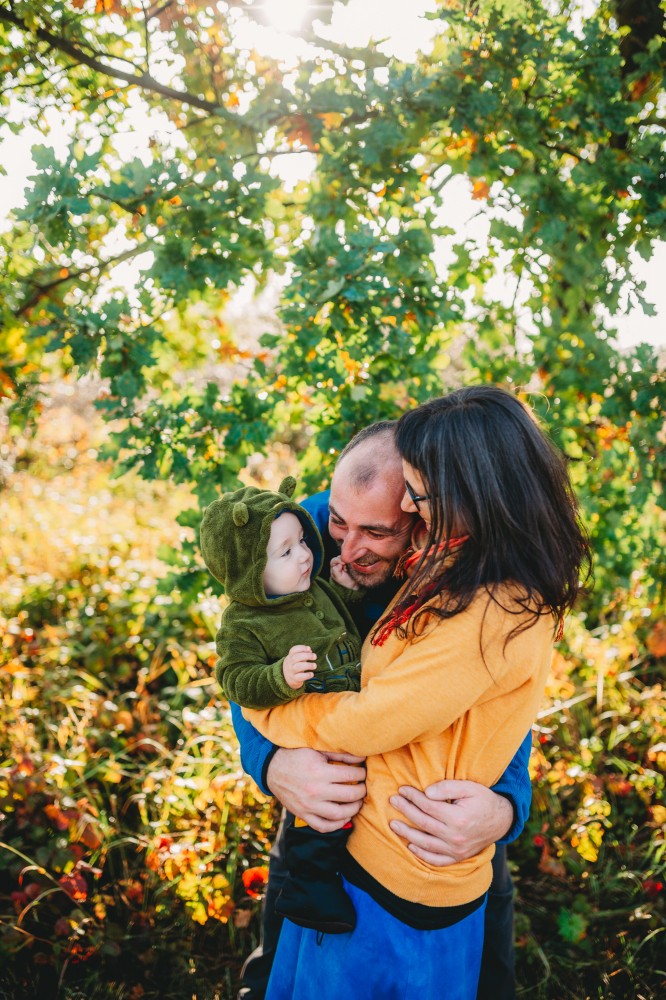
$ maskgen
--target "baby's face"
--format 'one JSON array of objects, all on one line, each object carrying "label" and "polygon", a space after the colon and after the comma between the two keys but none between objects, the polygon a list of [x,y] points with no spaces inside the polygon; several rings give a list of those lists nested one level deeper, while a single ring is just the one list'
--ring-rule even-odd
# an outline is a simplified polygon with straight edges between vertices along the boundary
[{"label": "baby's face", "polygon": [[283,513],[273,522],[267,549],[267,562],[263,577],[263,582],[266,595],[274,597],[307,590],[310,585],[310,577],[313,566],[313,555],[304,538],[303,527],[297,516],[292,513]]}]

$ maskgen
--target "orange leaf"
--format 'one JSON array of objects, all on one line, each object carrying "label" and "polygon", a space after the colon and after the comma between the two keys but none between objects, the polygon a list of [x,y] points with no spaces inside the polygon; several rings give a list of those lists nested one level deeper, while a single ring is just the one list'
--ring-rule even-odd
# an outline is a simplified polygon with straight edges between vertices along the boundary
[{"label": "orange leaf", "polygon": [[490,187],[487,182],[479,180],[474,182],[471,197],[475,200],[482,200],[488,198]]},{"label": "orange leaf", "polygon": [[631,84],[630,92],[632,100],[640,100],[650,86],[651,78],[651,74],[647,74]]},{"label": "orange leaf", "polygon": [[291,128],[287,131],[286,136],[288,143],[293,146],[302,145],[312,151],[318,151],[319,145],[314,142],[309,121],[303,115],[295,115],[291,121]]},{"label": "orange leaf", "polygon": [[646,645],[650,653],[657,658],[666,657],[666,623],[659,620],[647,638]]},{"label": "orange leaf", "polygon": [[69,824],[69,819],[56,803],[45,805],[44,812],[59,830],[64,830],[68,828]]},{"label": "orange leaf", "polygon": [[257,898],[262,892],[268,880],[268,868],[264,866],[257,866],[245,870],[242,875],[242,882],[249,896]]},{"label": "orange leaf", "polygon": [[97,828],[88,822],[84,826],[79,835],[79,840],[87,847],[91,850],[96,850],[102,845],[102,837]]},{"label": "orange leaf", "polygon": [[95,13],[100,13],[111,14],[115,13],[122,14],[124,13],[122,0],[96,0]]}]

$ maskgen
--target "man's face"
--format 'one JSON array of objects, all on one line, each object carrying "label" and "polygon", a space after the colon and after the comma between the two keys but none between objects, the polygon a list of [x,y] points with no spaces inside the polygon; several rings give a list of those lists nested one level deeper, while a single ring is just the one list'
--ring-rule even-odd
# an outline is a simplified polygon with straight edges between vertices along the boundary
[{"label": "man's face", "polygon": [[401,475],[376,479],[370,486],[356,490],[351,488],[343,461],[334,474],[331,486],[329,528],[332,538],[340,545],[341,555],[353,580],[361,586],[371,588],[378,587],[391,577],[398,561],[409,542],[415,519],[413,515],[402,510],[400,505],[404,494],[404,484]]}]

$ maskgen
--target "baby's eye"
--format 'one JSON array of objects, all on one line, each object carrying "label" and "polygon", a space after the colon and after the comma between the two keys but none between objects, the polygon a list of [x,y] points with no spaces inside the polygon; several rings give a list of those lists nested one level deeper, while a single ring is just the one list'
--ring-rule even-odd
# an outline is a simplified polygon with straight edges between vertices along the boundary
[{"label": "baby's eye", "polygon": [[288,557],[291,551],[291,548],[290,548],[283,552],[282,557]]}]

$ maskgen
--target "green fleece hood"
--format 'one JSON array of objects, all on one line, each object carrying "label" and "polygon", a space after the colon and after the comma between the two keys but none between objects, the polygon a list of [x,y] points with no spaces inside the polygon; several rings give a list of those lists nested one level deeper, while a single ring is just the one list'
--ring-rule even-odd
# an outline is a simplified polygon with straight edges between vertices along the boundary
[{"label": "green fleece hood", "polygon": [[282,481],[277,492],[261,490],[254,487],[247,487],[225,494],[205,509],[200,531],[200,544],[205,563],[212,575],[223,585],[229,599],[251,607],[275,607],[291,601],[293,595],[289,594],[277,597],[267,597],[264,590],[263,577],[267,559],[267,547],[273,521],[283,512],[293,512],[302,523],[306,541],[314,556],[311,581],[318,575],[323,561],[323,545],[317,527],[308,512],[291,499],[297,482],[290,475]]}]

